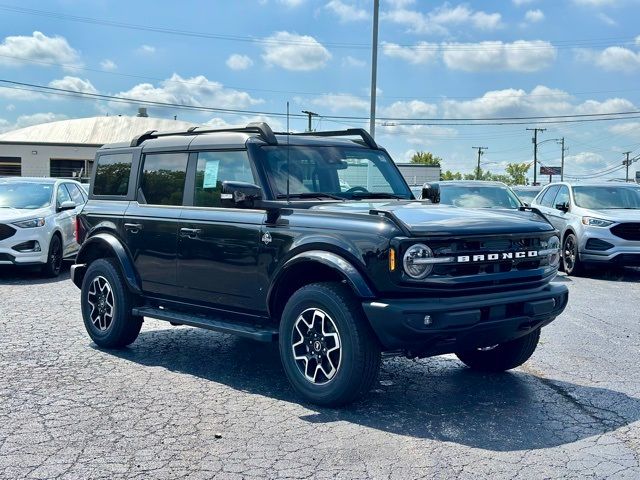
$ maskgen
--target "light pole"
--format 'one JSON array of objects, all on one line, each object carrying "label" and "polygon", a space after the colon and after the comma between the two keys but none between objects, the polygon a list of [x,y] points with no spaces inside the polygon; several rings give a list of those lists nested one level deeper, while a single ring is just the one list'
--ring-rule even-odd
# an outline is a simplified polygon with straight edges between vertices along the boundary
[{"label": "light pole", "polygon": [[[547,139],[542,141],[535,144],[535,149],[534,168],[537,160],[537,152],[538,146],[548,142],[554,141],[558,143],[562,142],[563,147],[562,160],[562,169],[564,166],[564,138],[562,139],[553,138],[551,139]],[[536,185],[536,172],[534,169],[534,185]],[[552,180],[552,175],[550,175],[550,184]],[[561,169],[561,176],[562,174],[563,173]]]},{"label": "light pole", "polygon": [[375,128],[376,106],[377,82],[377,61],[378,39],[378,28],[379,0],[374,0],[373,24],[372,33],[372,55],[371,78],[371,89],[370,120],[370,127],[369,132],[371,136],[375,138]]},{"label": "light pole", "polygon": [[488,150],[488,147],[472,147],[473,149],[477,149],[477,163],[476,176],[476,180],[480,180],[481,172],[481,158],[484,153],[484,150]]}]

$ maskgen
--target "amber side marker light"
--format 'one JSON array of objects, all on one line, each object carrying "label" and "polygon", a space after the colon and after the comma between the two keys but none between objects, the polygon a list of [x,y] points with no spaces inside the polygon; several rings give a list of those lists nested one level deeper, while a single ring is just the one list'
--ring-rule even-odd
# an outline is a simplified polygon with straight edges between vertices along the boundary
[{"label": "amber side marker light", "polygon": [[389,251],[389,269],[391,272],[395,271],[396,267],[396,254],[395,249],[391,248]]}]

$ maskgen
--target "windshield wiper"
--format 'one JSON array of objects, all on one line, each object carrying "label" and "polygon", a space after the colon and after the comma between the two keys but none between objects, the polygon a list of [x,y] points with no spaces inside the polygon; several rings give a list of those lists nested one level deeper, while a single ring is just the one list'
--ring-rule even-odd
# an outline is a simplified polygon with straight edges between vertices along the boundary
[{"label": "windshield wiper", "polygon": [[[299,199],[314,198],[322,199],[323,198],[327,198],[344,201],[346,198],[324,192],[303,192],[301,193],[292,193],[288,195],[289,198]],[[287,198],[287,195],[288,194],[278,194],[276,198],[281,199]]]},{"label": "windshield wiper", "polygon": [[391,199],[406,199],[406,197],[402,195],[395,194],[384,192],[355,192],[351,194],[353,199],[372,199],[376,198]]}]

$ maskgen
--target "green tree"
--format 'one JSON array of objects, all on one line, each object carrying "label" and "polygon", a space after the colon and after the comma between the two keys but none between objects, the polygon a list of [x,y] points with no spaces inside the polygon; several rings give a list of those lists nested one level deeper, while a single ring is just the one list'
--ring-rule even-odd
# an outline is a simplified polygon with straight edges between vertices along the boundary
[{"label": "green tree", "polygon": [[526,175],[532,165],[528,163],[509,163],[505,168],[507,175],[508,183],[512,185],[522,185],[526,184]]},{"label": "green tree", "polygon": [[430,152],[419,151],[414,154],[411,159],[411,163],[416,164],[420,164],[440,167],[442,162],[442,158],[435,156]]},{"label": "green tree", "polygon": [[451,172],[450,170],[444,171],[446,172],[441,173],[441,180],[462,180],[463,176],[460,172]]}]

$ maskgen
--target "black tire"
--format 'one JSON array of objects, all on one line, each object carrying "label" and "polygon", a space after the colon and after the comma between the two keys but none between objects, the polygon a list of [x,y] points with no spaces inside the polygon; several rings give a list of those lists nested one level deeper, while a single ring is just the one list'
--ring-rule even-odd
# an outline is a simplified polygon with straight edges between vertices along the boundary
[{"label": "black tire", "polygon": [[47,259],[47,263],[43,264],[41,268],[41,271],[44,276],[51,278],[55,278],[60,274],[63,258],[62,242],[60,237],[57,233],[52,236],[49,246]]},{"label": "black tire", "polygon": [[[335,407],[347,404],[362,396],[369,391],[376,381],[380,366],[381,356],[379,344],[364,315],[360,305],[347,287],[338,283],[327,283],[311,284],[301,288],[291,296],[284,309],[280,325],[279,344],[282,363],[286,374],[293,387],[305,400],[318,405]],[[310,358],[306,361],[295,359],[294,348],[298,348],[298,355],[317,355],[321,360]],[[318,327],[316,320],[320,320],[320,330],[329,334],[314,336]],[[308,379],[304,371],[315,371],[314,380]],[[295,328],[306,327],[305,337]],[[316,350],[317,343],[321,343],[324,349]],[[330,378],[325,375],[326,370],[333,372]],[[311,323],[311,328],[304,319],[305,315]],[[334,348],[335,344],[339,344],[339,351]],[[318,362],[322,367],[321,371],[317,369]]]},{"label": "black tire", "polygon": [[567,275],[579,275],[583,270],[583,265],[579,258],[579,254],[577,238],[574,234],[570,233],[564,239],[562,251],[562,263],[563,269]]},{"label": "black tire", "polygon": [[[98,346],[106,348],[122,348],[134,342],[140,332],[143,320],[141,317],[131,315],[131,309],[133,305],[131,293],[127,290],[125,281],[117,264],[111,259],[100,259],[91,263],[84,277],[81,292],[81,301],[82,313],[85,327],[90,337]],[[111,315],[107,314],[110,308]]]},{"label": "black tire", "polygon": [[524,336],[514,340],[500,344],[489,350],[475,349],[456,353],[457,357],[466,365],[473,370],[488,372],[500,372],[512,369],[521,365],[529,359],[537,347],[540,336],[540,330],[539,328]]}]

